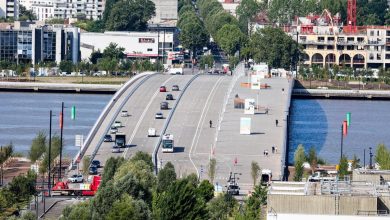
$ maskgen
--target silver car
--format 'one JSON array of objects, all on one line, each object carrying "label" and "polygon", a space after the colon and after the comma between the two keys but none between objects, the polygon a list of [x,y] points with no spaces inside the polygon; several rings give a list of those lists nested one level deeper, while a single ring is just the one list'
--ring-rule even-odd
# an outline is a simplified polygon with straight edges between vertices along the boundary
[{"label": "silver car", "polygon": [[113,125],[110,129],[110,133],[113,134],[117,133],[118,132],[118,128],[114,126]]}]

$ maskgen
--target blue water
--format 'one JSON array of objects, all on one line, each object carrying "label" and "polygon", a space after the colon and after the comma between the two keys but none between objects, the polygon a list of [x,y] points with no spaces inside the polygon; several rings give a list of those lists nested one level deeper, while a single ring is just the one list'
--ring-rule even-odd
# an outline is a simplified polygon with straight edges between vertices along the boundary
[{"label": "blue water", "polygon": [[[15,148],[15,151],[20,152],[26,155],[30,148],[32,140],[39,131],[44,131],[48,136],[49,132],[49,111],[52,110],[54,115],[52,118],[52,134],[60,134],[59,123],[59,117],[61,109],[61,102],[65,102],[64,117],[64,149],[65,155],[71,156],[75,155],[78,150],[75,146],[75,135],[80,134],[86,136],[104,108],[113,95],[75,94],[43,93],[26,93],[0,92],[0,145],[5,145],[12,142]],[[76,119],[71,121],[71,106],[76,106]]]},{"label": "blue water", "polygon": [[343,152],[350,160],[355,153],[363,164],[364,149],[367,149],[366,154],[366,164],[369,158],[368,155],[368,148],[372,146],[374,154],[377,145],[382,143],[389,147],[390,145],[390,134],[389,136],[390,116],[389,112],[390,106],[390,101],[384,101],[354,100],[302,99],[294,99],[292,102],[289,141],[289,162],[292,163],[294,152],[299,144],[303,144],[307,151],[313,145],[317,150],[320,157],[324,159],[329,163],[334,164],[338,163],[340,156],[341,125],[343,120],[346,120],[346,113],[351,112],[352,116],[351,124],[348,130],[348,134],[344,139],[343,146]]}]

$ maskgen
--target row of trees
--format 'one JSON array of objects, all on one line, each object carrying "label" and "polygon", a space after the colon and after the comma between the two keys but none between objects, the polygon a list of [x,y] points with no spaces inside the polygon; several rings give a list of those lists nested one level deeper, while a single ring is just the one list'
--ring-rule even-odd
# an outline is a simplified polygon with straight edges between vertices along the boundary
[{"label": "row of trees", "polygon": [[153,173],[153,163],[150,155],[142,152],[137,152],[131,159],[125,160],[122,158],[109,158],[104,168],[101,185],[95,197],[88,201],[76,205],[70,206],[64,209],[62,219],[75,219],[79,220],[86,219],[140,219],[144,220],[151,219],[227,219],[233,217],[236,219],[258,219],[260,216],[261,208],[266,202],[266,189],[262,187],[257,186],[252,196],[248,198],[241,207],[231,195],[223,194],[214,198],[214,186],[207,180],[199,181],[197,175],[191,174],[179,180],[176,175],[174,166],[169,162],[165,164],[164,168],[159,171],[157,178]]}]

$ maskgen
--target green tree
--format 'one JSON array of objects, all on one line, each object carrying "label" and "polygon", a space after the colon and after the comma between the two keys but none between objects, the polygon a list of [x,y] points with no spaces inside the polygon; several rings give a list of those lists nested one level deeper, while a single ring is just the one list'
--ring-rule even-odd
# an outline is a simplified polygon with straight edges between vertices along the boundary
[{"label": "green tree", "polygon": [[84,155],[82,159],[82,173],[85,175],[87,175],[89,170],[89,166],[91,162],[91,160],[90,156]]},{"label": "green tree", "polygon": [[240,49],[242,43],[245,39],[244,35],[241,31],[238,26],[234,25],[226,24],[217,32],[217,36],[216,40],[219,45],[226,53],[230,55],[234,55],[234,53]]},{"label": "green tree", "polygon": [[260,8],[260,4],[255,0],[242,0],[239,5],[236,9],[236,13],[238,16],[240,21],[241,27],[240,25],[241,30],[245,33],[248,33],[248,21],[250,20],[259,12]]},{"label": "green tree", "polygon": [[114,202],[110,211],[107,215],[106,218],[108,220],[125,220],[129,219],[136,220],[146,220],[151,219],[151,214],[149,208],[145,202],[141,200],[135,200],[130,196],[126,194],[124,194],[120,200]]},{"label": "green tree", "polygon": [[155,16],[155,5],[152,1],[148,0],[120,0],[113,5],[110,12],[110,16],[108,17],[105,25],[107,30],[114,31],[142,31],[146,30],[147,26],[147,22],[151,19],[154,14]]},{"label": "green tree", "polygon": [[217,163],[215,158],[211,158],[213,159],[210,159],[208,167],[208,175],[211,183],[212,183],[213,185],[215,176],[216,170],[216,165]]},{"label": "green tree", "polygon": [[295,170],[294,181],[301,181],[303,174],[303,164],[305,161],[305,151],[303,145],[299,144],[294,154],[294,164]]},{"label": "green tree", "polygon": [[97,64],[98,60],[102,58],[103,58],[103,53],[99,52],[101,51],[99,50],[92,52],[89,59],[91,60],[89,61],[93,64]]},{"label": "green tree", "polygon": [[381,170],[389,170],[390,168],[390,152],[384,144],[379,144],[376,149],[375,161],[377,162],[380,167]]},{"label": "green tree", "polygon": [[35,184],[36,176],[34,172],[33,171],[29,171],[28,170],[27,175],[21,175],[14,177],[14,178],[9,184],[8,188],[10,192],[14,195],[17,201],[28,201],[32,195],[36,194]]},{"label": "green tree", "polygon": [[152,171],[154,170],[154,166],[151,155],[145,152],[139,151],[137,151],[134,156],[130,159],[131,161],[132,162],[139,161],[141,160],[145,162],[148,166],[150,171]]},{"label": "green tree", "polygon": [[214,59],[212,55],[204,55],[200,58],[199,63],[200,70],[201,69],[205,69],[206,64],[207,65],[209,69],[213,67]]},{"label": "green tree", "polygon": [[195,51],[200,48],[207,44],[208,40],[208,36],[207,32],[202,24],[198,21],[191,21],[191,22],[184,24],[183,25],[180,33],[179,38],[181,42],[184,47],[193,50],[191,51]]},{"label": "green tree", "polygon": [[245,201],[244,210],[244,219],[260,219],[261,215],[262,206],[267,204],[267,188],[264,186],[259,185],[255,186],[254,191],[250,197]]},{"label": "green tree", "polygon": [[104,168],[101,182],[100,187],[104,187],[106,183],[114,177],[115,173],[120,166],[124,163],[124,158],[122,157],[110,157],[106,162]]},{"label": "green tree", "polygon": [[214,198],[207,204],[207,208],[209,215],[210,219],[215,220],[225,220],[229,219],[232,215],[234,208],[239,205],[238,204],[237,200],[231,195],[229,194],[223,193]]},{"label": "green tree", "polygon": [[181,180],[177,180],[169,187],[167,191],[159,194],[155,195],[153,203],[153,211],[154,219],[207,219],[206,205],[203,199],[196,196],[196,189],[186,178]]},{"label": "green tree", "polygon": [[99,59],[99,60],[97,64],[101,70],[103,70],[107,72],[107,75],[109,75],[114,71],[116,70],[117,66],[117,60],[115,59],[111,59],[106,57]]},{"label": "green tree", "polygon": [[172,163],[170,162],[168,162],[164,167],[164,168],[159,171],[157,177],[157,192],[161,192],[166,191],[169,187],[176,179],[176,174],[175,169]]},{"label": "green tree", "polygon": [[59,65],[59,69],[63,72],[67,72],[65,73],[69,74],[71,73],[73,69],[73,65],[72,61],[64,60],[62,61],[61,61]]},{"label": "green tree", "polygon": [[60,153],[61,143],[60,136],[56,134],[52,136],[51,141],[51,147],[50,162],[49,159],[49,146],[46,146],[45,152],[42,163],[40,165],[40,170],[44,173],[46,172],[49,164],[49,162],[52,166],[53,168],[53,163],[55,159]]},{"label": "green tree", "polygon": [[199,185],[196,190],[197,192],[198,197],[204,199],[204,200],[206,203],[210,201],[214,196],[214,188],[213,184],[212,184],[207,180],[203,180]]},{"label": "green tree", "polygon": [[135,175],[131,172],[130,172],[126,174],[126,175],[115,181],[115,187],[117,191],[122,193],[126,193],[133,197],[135,199],[139,199],[144,201],[148,204],[150,205],[152,201],[152,194],[151,190],[154,185],[155,184],[149,184],[149,185],[144,183]]},{"label": "green tree", "polygon": [[360,159],[354,154],[352,161],[352,162],[351,166],[352,170],[356,169],[360,167]]},{"label": "green tree", "polygon": [[348,175],[348,160],[346,156],[344,154],[340,160],[339,165],[339,176],[342,177],[346,177],[344,176]]},{"label": "green tree", "polygon": [[124,50],[126,50],[122,47],[119,47],[117,43],[115,43],[111,42],[104,50],[103,53],[103,57],[106,58],[114,59],[119,60],[123,59],[124,55]]},{"label": "green tree", "polygon": [[312,146],[309,150],[308,154],[306,156],[306,160],[310,165],[311,171],[313,175],[315,171],[318,166],[318,157],[316,151],[316,149]]},{"label": "green tree", "polygon": [[205,21],[206,28],[213,37],[216,38],[217,33],[223,26],[227,24],[234,25],[238,26],[238,22],[236,18],[229,13],[223,10],[221,11],[219,11],[219,12],[209,16]]},{"label": "green tree", "polygon": [[260,171],[261,169],[258,163],[254,161],[252,161],[251,166],[251,176],[253,181],[253,185],[255,186],[257,182],[257,180],[259,177]]},{"label": "green tree", "polygon": [[27,10],[25,6],[21,5],[19,5],[19,19],[17,20],[21,21],[25,21],[29,20],[31,21],[36,20],[36,17],[32,10]]},{"label": "green tree", "polygon": [[90,205],[88,201],[79,203],[76,205],[67,206],[62,212],[62,216],[60,218],[60,220],[87,220],[91,219],[92,214],[91,212]]},{"label": "green tree", "polygon": [[93,219],[105,219],[106,215],[111,211],[113,203],[119,199],[122,192],[118,191],[113,182],[114,181],[110,181],[106,183],[105,187],[99,188],[99,189],[95,196],[91,201],[91,207]]}]

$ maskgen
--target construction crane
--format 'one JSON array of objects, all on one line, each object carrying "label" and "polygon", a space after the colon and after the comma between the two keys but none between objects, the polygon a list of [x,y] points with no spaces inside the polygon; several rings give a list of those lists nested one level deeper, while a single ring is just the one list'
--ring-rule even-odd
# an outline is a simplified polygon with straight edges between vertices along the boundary
[{"label": "construction crane", "polygon": [[356,0],[348,0],[347,7],[347,26],[344,27],[344,32],[347,33],[356,33],[357,31],[357,7]]}]

